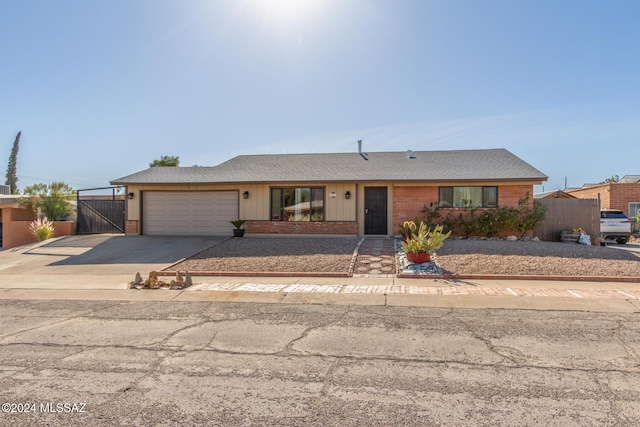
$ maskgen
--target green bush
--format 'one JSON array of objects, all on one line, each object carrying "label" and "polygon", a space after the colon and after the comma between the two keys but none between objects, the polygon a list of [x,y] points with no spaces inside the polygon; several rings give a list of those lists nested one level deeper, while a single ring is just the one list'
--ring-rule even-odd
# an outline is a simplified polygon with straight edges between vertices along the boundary
[{"label": "green bush", "polygon": [[62,182],[53,182],[50,184],[38,183],[24,189],[24,196],[20,198],[19,202],[21,206],[31,206],[38,216],[43,216],[49,218],[54,221],[65,220],[70,215],[72,206],[70,202],[74,198],[75,194],[74,190],[69,186]]},{"label": "green bush", "polygon": [[492,237],[507,232],[519,234],[522,239],[531,231],[545,218],[546,210],[542,204],[537,200],[530,202],[530,196],[528,192],[524,198],[520,199],[517,208],[498,207],[491,209],[482,209],[478,208],[464,209],[456,214],[450,211],[443,219],[437,203],[431,202],[429,206],[425,204],[422,210],[424,221],[429,227],[442,226],[444,232],[453,232],[464,237],[477,236]]}]

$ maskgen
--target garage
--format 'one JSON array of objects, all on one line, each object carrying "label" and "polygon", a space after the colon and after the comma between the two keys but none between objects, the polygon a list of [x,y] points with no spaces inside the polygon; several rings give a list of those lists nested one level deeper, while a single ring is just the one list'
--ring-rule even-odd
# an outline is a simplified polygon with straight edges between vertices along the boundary
[{"label": "garage", "polygon": [[143,225],[143,234],[150,235],[178,235],[183,236],[206,235],[232,235],[233,225],[228,222],[238,218],[238,191],[193,191],[189,192],[175,191],[145,191],[142,195]]}]

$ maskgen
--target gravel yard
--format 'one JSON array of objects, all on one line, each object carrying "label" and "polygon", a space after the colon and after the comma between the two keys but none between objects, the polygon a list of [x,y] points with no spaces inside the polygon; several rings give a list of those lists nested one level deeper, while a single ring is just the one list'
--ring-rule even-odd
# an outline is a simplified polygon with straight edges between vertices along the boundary
[{"label": "gravel yard", "polygon": [[590,246],[568,243],[536,241],[525,241],[449,239],[437,253],[437,263],[445,273],[464,274],[534,275],[640,277],[640,255],[628,251],[598,246]]},{"label": "gravel yard", "polygon": [[348,273],[354,251],[360,238],[355,237],[339,238],[317,237],[269,237],[265,238],[251,237],[237,238],[227,240],[204,251],[171,268],[180,270],[195,271],[243,272],[333,272]]},{"label": "gravel yard", "polygon": [[[529,275],[600,276],[640,277],[640,254],[612,248],[555,242],[449,239],[436,255],[437,263],[445,273],[464,274]],[[242,272],[348,272],[356,246],[361,238],[295,237],[246,237],[241,239],[230,239],[210,248],[179,264],[171,269],[193,271]]]}]

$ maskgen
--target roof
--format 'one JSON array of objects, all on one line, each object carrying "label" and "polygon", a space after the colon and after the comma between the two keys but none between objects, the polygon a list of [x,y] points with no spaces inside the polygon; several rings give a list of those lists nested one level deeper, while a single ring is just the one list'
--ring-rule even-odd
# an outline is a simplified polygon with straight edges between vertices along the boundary
[{"label": "roof", "polygon": [[429,151],[415,151],[410,159],[407,152],[384,152],[368,153],[365,158],[358,153],[336,153],[245,155],[237,156],[215,167],[154,167],[111,181],[111,185],[144,184],[195,184],[218,183],[265,183],[308,182],[424,181],[517,181],[528,180],[540,182],[547,179],[546,175],[505,149],[487,149],[481,150]]},{"label": "roof", "polygon": [[554,190],[550,191],[534,194],[534,198],[538,199],[547,198],[576,198],[576,197],[564,191],[560,190]]},{"label": "roof", "polygon": [[621,179],[620,178],[619,183],[640,183],[640,175],[626,175]]},{"label": "roof", "polygon": [[0,194],[0,204],[7,204],[18,203],[19,199],[23,196],[19,195],[14,195]]}]

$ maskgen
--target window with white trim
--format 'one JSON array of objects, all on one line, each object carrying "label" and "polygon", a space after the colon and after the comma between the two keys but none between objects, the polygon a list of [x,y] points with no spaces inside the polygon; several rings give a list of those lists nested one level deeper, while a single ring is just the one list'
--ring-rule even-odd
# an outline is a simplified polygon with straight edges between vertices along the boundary
[{"label": "window with white trim", "polygon": [[459,208],[482,207],[493,208],[497,207],[497,187],[493,186],[460,186],[458,187],[439,187],[439,207],[449,208],[452,207]]},{"label": "window with white trim", "polygon": [[271,188],[271,220],[276,221],[324,221],[324,188],[296,187],[283,187],[281,188]]}]

